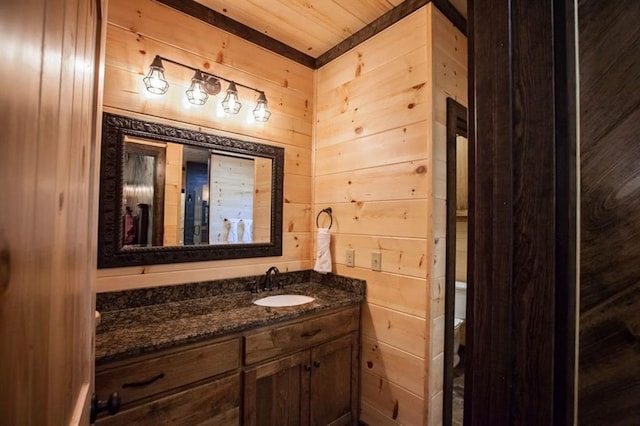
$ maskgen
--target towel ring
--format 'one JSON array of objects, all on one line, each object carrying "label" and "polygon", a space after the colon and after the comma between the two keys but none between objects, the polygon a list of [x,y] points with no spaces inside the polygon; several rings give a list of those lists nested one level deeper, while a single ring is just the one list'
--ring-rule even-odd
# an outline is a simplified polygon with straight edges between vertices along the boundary
[{"label": "towel ring", "polygon": [[318,214],[316,218],[316,225],[318,229],[319,227],[319,218],[322,213],[326,213],[330,218],[330,222],[329,229],[331,228],[333,221],[332,213],[332,209],[331,207],[327,207],[329,208],[322,209]]}]

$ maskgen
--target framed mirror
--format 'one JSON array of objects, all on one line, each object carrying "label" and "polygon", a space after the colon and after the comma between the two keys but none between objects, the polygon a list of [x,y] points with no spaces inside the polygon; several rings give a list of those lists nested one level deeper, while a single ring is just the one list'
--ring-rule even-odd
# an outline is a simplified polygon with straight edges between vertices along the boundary
[{"label": "framed mirror", "polygon": [[465,376],[467,372],[466,366],[470,366],[472,353],[465,350],[465,334],[471,330],[472,318],[468,315],[467,290],[469,271],[468,253],[473,250],[469,224],[474,181],[473,156],[468,144],[467,109],[452,98],[447,98],[447,213],[446,248],[445,311],[443,405],[443,424],[464,425]]},{"label": "framed mirror", "polygon": [[175,127],[108,113],[103,113],[98,248],[98,267],[103,268],[270,256],[282,255],[282,233],[284,154],[283,148]]}]

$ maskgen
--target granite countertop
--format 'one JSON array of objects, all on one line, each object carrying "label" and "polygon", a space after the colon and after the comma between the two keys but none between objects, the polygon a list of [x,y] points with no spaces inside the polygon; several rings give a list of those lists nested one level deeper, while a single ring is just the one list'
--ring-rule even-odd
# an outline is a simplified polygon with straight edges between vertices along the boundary
[{"label": "granite countertop", "polygon": [[[95,353],[97,365],[163,349],[213,338],[291,319],[307,314],[360,303],[364,298],[364,289],[357,291],[349,291],[342,286],[333,286],[311,280],[307,282],[286,285],[284,290],[254,293],[247,291],[236,291],[204,297],[198,297],[141,306],[129,307],[101,312],[102,320],[96,331],[96,342]],[[302,294],[316,298],[312,302],[297,306],[278,308],[257,306],[252,302],[260,298],[279,294]]]}]

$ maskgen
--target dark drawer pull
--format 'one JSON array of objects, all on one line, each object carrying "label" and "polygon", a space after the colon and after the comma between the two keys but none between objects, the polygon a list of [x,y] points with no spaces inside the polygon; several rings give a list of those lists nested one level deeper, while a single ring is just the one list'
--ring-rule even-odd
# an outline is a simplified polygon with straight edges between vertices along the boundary
[{"label": "dark drawer pull", "polygon": [[164,378],[165,374],[163,373],[159,373],[159,374],[148,379],[138,382],[126,383],[122,385],[122,388],[130,388],[141,387],[149,385],[162,378]]},{"label": "dark drawer pull", "polygon": [[306,332],[305,332],[301,334],[301,337],[310,337],[314,336],[320,332],[321,332],[321,328]]}]

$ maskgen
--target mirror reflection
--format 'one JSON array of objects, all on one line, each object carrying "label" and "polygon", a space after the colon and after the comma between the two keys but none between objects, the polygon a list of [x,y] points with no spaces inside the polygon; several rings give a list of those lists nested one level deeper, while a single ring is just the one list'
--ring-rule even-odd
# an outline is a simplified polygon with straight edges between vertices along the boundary
[{"label": "mirror reflection", "polygon": [[282,236],[284,148],[145,121],[135,118],[103,113],[98,248],[98,268],[272,256],[282,255]]},{"label": "mirror reflection", "polygon": [[169,142],[161,142],[126,136],[124,142],[122,213],[123,221],[122,248],[247,243],[270,241],[271,182],[272,159],[232,153]]},{"label": "mirror reflection", "polygon": [[467,333],[472,331],[467,313],[468,308],[467,297],[468,267],[468,254],[469,240],[468,235],[469,203],[469,189],[473,187],[473,174],[469,167],[470,152],[467,137],[467,111],[465,107],[451,98],[447,98],[447,166],[446,176],[447,212],[446,252],[445,309],[445,332],[443,392],[443,424],[462,425],[464,421],[464,402],[465,366],[470,363],[470,353],[465,350]]}]

